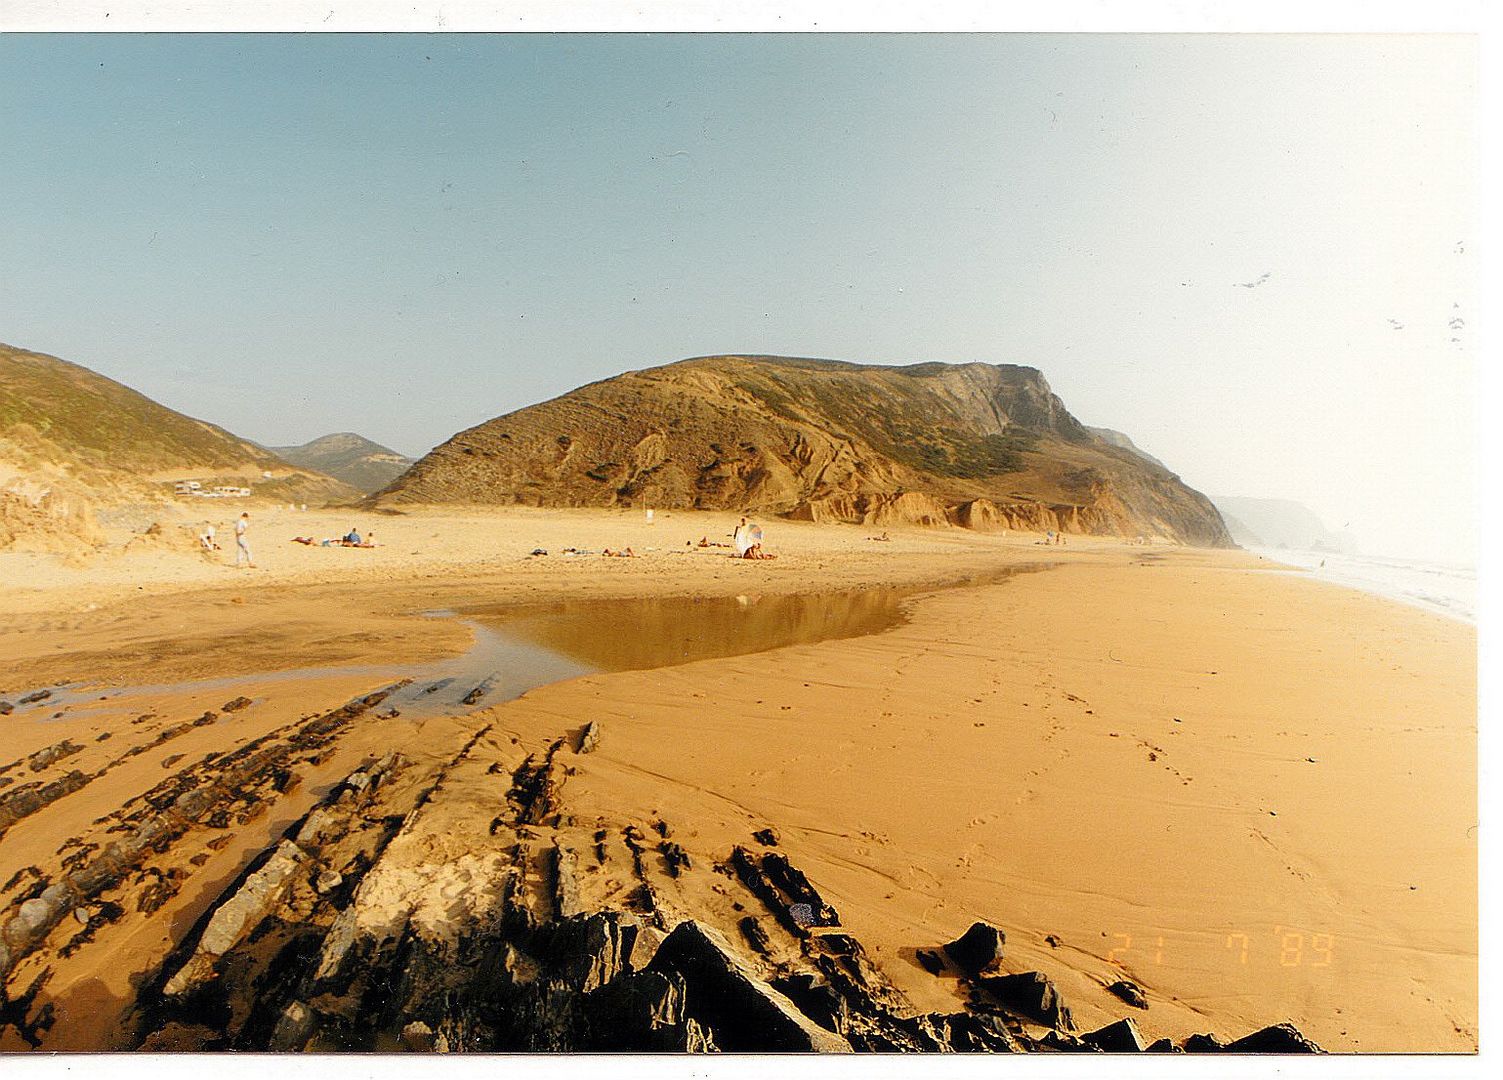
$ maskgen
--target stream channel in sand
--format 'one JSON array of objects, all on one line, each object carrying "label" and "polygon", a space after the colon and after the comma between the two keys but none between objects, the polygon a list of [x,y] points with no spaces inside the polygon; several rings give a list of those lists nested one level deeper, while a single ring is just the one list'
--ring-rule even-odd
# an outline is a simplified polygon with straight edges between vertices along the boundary
[{"label": "stream channel in sand", "polygon": [[363,675],[403,683],[383,704],[412,719],[458,714],[511,700],[537,687],[587,674],[666,667],[700,660],[750,654],[788,646],[876,634],[903,622],[905,601],[941,588],[975,587],[1044,567],[1031,564],[1004,568],[942,585],[887,587],[822,592],[704,597],[564,598],[546,602],[494,605],[481,601],[459,608],[423,612],[427,617],[461,619],[475,636],[470,649],[458,657],[417,665],[366,665],[292,669],[187,682],[101,689],[84,682],[55,687],[44,701],[16,707],[16,716],[40,720],[67,707],[131,697],[199,691],[250,694],[277,682]]}]

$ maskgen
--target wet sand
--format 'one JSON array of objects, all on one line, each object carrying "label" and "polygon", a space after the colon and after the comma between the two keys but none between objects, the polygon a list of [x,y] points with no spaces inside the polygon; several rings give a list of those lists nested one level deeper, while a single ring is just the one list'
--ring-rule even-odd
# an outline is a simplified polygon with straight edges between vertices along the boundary
[{"label": "wet sand", "polygon": [[[526,745],[597,719],[605,738],[569,783],[581,819],[672,819],[684,849],[709,865],[768,823],[895,983],[923,1008],[955,1008],[956,982],[927,974],[913,959],[983,917],[1008,932],[1008,970],[1045,970],[1060,986],[1086,1030],[1125,1012],[1103,986],[1126,973],[1147,990],[1151,1008],[1135,1017],[1148,1037],[1240,1033],[1286,1018],[1331,1050],[1452,1051],[1476,1048],[1475,630],[1424,612],[1262,570],[1253,557],[1073,539],[1064,549],[956,530],[893,530],[887,544],[866,539],[878,530],[776,523],[768,539],[779,560],[744,564],[693,542],[730,531],[729,517],[516,510],[417,515],[380,522],[376,551],[269,545],[314,515],[258,520],[261,568],[240,573],[178,550],[148,551],[3,577],[0,646],[9,658],[0,699],[66,680],[121,687],[306,668],[436,663],[465,651],[474,635],[461,619],[423,617],[435,607],[486,618],[510,604],[578,597],[717,597],[749,612],[800,592],[892,584],[918,589],[902,623],[880,633],[652,669],[589,675],[451,716],[361,716],[329,743],[291,755],[292,788],[246,804],[244,824],[191,830],[117,890],[121,912],[63,957],[57,953],[83,926],[60,929],[10,973],[12,1001],[42,978],[31,1011],[54,1002],[53,1024],[31,1033],[43,1048],[103,1048],[122,1038],[119,1019],[137,984],[243,866],[365,755],[393,747],[431,765],[449,759],[483,724]],[[35,875],[56,875],[70,855],[102,840],[132,800],[211,755],[278,732],[388,683],[386,672],[324,673],[238,688],[253,704],[227,713],[223,686],[133,693],[6,716],[6,790],[78,769],[94,778],[0,834],[0,902],[8,912]],[[600,667],[628,666],[590,634],[587,649],[554,624],[550,644]],[[926,596],[921,588],[1044,560],[1053,568]],[[677,897],[677,909],[735,928],[716,892]],[[633,546],[640,558],[562,557],[561,547]],[[23,759],[68,738],[81,750],[36,771]],[[160,907],[142,912],[139,897],[164,873],[176,888]],[[30,1045],[9,1025],[0,1048]],[[622,620],[623,643],[648,625]]]}]

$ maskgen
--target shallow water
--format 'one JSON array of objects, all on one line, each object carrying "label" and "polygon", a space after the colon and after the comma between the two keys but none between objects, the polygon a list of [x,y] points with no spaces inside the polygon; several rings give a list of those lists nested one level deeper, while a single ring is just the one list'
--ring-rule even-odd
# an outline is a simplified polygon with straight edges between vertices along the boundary
[{"label": "shallow water", "polygon": [[[45,720],[61,710],[130,695],[210,691],[255,697],[256,690],[278,682],[355,675],[408,683],[395,691],[382,706],[415,717],[450,714],[510,700],[540,686],[592,673],[653,668],[882,632],[904,621],[905,601],[940,588],[993,583],[1040,566],[1007,567],[945,586],[886,587],[783,595],[748,594],[731,597],[573,598],[533,604],[490,604],[480,599],[457,610],[429,611],[427,617],[462,620],[475,633],[472,647],[459,657],[416,665],[371,665],[307,668],[179,683],[101,690],[83,685],[56,687],[46,701],[16,708],[16,715]],[[484,690],[471,702],[464,701],[477,688]]]},{"label": "shallow water", "polygon": [[1251,549],[1268,559],[1299,568],[1315,578],[1432,611],[1463,622],[1476,623],[1476,567],[1379,556],[1347,555],[1279,549]]}]

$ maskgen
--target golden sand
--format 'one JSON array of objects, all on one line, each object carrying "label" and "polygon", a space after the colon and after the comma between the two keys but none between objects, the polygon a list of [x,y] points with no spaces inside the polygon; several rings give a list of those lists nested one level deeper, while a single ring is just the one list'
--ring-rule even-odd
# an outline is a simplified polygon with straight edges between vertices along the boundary
[{"label": "golden sand", "polygon": [[[1476,633],[1470,625],[1282,573],[1247,555],[1074,539],[1064,548],[958,530],[893,530],[887,543],[861,528],[774,523],[767,541],[778,560],[748,564],[694,542],[727,534],[734,519],[720,515],[508,510],[425,513],[367,521],[285,512],[255,518],[258,569],[239,571],[168,542],[67,567],[38,556],[0,555],[0,648],[8,658],[0,698],[66,679],[126,687],[297,668],[430,660],[464,650],[470,631],[423,610],[570,596],[766,596],[819,589],[942,584],[1011,565],[1052,564],[997,583],[918,594],[904,624],[879,634],[552,684],[468,719],[367,722],[275,812],[187,871],[187,885],[157,913],[131,913],[56,966],[46,991],[67,1006],[44,1046],[105,1048],[136,973],[151,970],[248,859],[316,798],[320,783],[375,746],[441,758],[485,720],[525,743],[597,719],[605,737],[569,784],[582,817],[670,816],[684,849],[709,864],[768,823],[890,977],[922,1008],[955,1008],[957,984],[927,974],[914,959],[982,918],[1006,930],[1008,970],[1040,969],[1055,979],[1086,1030],[1126,1011],[1104,986],[1126,975],[1146,989],[1151,1009],[1135,1017],[1150,1039],[1208,1030],[1232,1036],[1285,1019],[1334,1051],[1471,1051],[1477,1046]],[[27,865],[56,866],[60,846],[184,761],[240,743],[381,684],[378,675],[329,672],[265,682],[255,707],[133,758],[0,836],[0,879]],[[227,694],[212,687],[135,692],[51,713],[7,716],[4,764],[68,737],[87,749],[50,769],[97,769],[159,729],[217,707]],[[376,527],[377,550],[303,548],[291,535],[339,533],[352,524]],[[677,899],[712,923],[732,918],[710,893]],[[632,547],[638,558],[561,557],[564,547]]]}]

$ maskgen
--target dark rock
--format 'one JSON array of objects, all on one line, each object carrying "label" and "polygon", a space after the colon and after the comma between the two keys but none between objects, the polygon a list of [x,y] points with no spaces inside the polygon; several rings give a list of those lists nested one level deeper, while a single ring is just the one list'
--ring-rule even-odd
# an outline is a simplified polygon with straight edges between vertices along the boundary
[{"label": "dark rock", "polygon": [[1039,1042],[1042,1047],[1061,1052],[1088,1053],[1101,1052],[1099,1048],[1075,1036],[1063,1033],[1057,1030],[1049,1030]]},{"label": "dark rock", "polygon": [[1269,1026],[1235,1041],[1226,1047],[1227,1052],[1247,1054],[1273,1054],[1324,1053],[1322,1049],[1288,1022]]},{"label": "dark rock", "polygon": [[462,703],[466,705],[476,705],[489,691],[493,683],[493,678],[487,678],[478,685],[471,689],[462,699]]},{"label": "dark rock", "polygon": [[252,700],[244,696],[239,696],[221,706],[221,711],[226,712],[235,712],[247,707],[252,704]]},{"label": "dark rock", "polygon": [[18,699],[18,704],[23,705],[31,704],[45,700],[51,697],[51,690],[44,689],[24,696]]},{"label": "dark rock", "polygon": [[808,937],[810,927],[819,926],[827,927],[840,925],[839,913],[826,902],[803,873],[791,865],[781,853],[771,851],[758,857],[739,845],[732,852],[731,865],[741,882],[773,911],[781,924],[798,937]]},{"label": "dark rock", "polygon": [[748,915],[739,920],[739,928],[750,946],[758,953],[765,956],[771,952],[771,944],[768,934],[756,917]]},{"label": "dark rock", "polygon": [[660,851],[663,857],[669,874],[673,877],[679,877],[683,870],[691,868],[690,856],[675,842],[666,842],[660,846]]},{"label": "dark rock", "polygon": [[1131,1053],[1142,1052],[1146,1045],[1132,1018],[1125,1018],[1082,1036],[1083,1041],[1105,1052],[1112,1053]]},{"label": "dark rock", "polygon": [[938,952],[927,950],[916,950],[915,954],[919,963],[929,974],[938,976],[943,970],[944,966],[943,959]]},{"label": "dark rock", "polygon": [[718,1049],[713,1035],[686,1013],[687,986],[683,976],[675,972],[649,971],[623,974],[587,996],[583,1004],[584,1015],[578,1045],[581,1050],[622,1052],[703,1053]]},{"label": "dark rock", "polygon": [[1226,1050],[1227,1045],[1213,1034],[1193,1034],[1186,1039],[1183,1044],[1183,1051],[1187,1053],[1218,1053]]},{"label": "dark rock", "polygon": [[577,752],[581,754],[591,753],[598,747],[601,736],[601,729],[599,723],[591,720],[582,730],[580,734]]},{"label": "dark rock", "polygon": [[1134,983],[1128,980],[1120,980],[1110,985],[1107,989],[1126,1003],[1136,1008],[1145,1010],[1149,1007],[1146,998],[1141,989]]},{"label": "dark rock", "polygon": [[853,1009],[865,1016],[877,1016],[881,1014],[904,1015],[913,1012],[911,1003],[870,960],[860,942],[852,934],[826,932],[810,939],[805,951],[833,987],[851,1003]]},{"label": "dark rock", "polygon": [[268,1049],[274,1052],[301,1050],[312,1037],[317,1028],[317,1016],[307,1005],[299,1001],[292,1001],[283,1009],[270,1039]]},{"label": "dark rock", "polygon": [[1184,1051],[1173,1043],[1169,1038],[1161,1038],[1148,1046],[1145,1051],[1149,1053],[1183,1053]]},{"label": "dark rock", "polygon": [[0,716],[9,715],[14,711],[14,706],[11,702],[0,700]]},{"label": "dark rock", "polygon": [[687,986],[686,1014],[712,1032],[718,1047],[731,1052],[809,1051],[849,1051],[849,1043],[817,1025],[797,1009],[789,999],[761,980],[745,962],[736,957],[720,933],[690,920],[679,924],[661,945],[647,970],[665,974],[676,971]]},{"label": "dark rock", "polygon": [[774,977],[770,985],[791,1000],[803,1014],[827,1030],[842,1035],[851,1029],[851,1003],[822,977],[816,973],[801,971],[793,974]]},{"label": "dark rock", "polygon": [[999,1017],[982,1014],[959,1013],[946,1015],[930,1014],[927,1019],[938,1029],[946,1048],[959,1052],[1021,1052],[1022,1048]]},{"label": "dark rock", "polygon": [[83,747],[68,739],[33,753],[27,758],[28,768],[34,772],[39,772],[56,762],[82,751]]},{"label": "dark rock", "polygon": [[1006,1008],[1060,1030],[1072,1031],[1076,1028],[1070,1011],[1060,997],[1052,981],[1038,971],[1019,974],[984,977],[978,980],[978,985]]},{"label": "dark rock", "polygon": [[557,983],[578,993],[587,993],[608,983],[620,974],[633,968],[643,928],[633,916],[617,912],[597,912],[587,916],[579,915],[540,927],[536,935],[528,944],[528,949],[546,961]]},{"label": "dark rock", "polygon": [[777,846],[780,839],[778,832],[771,826],[755,831],[752,835],[756,841],[766,846]]},{"label": "dark rock", "polygon": [[998,973],[1003,955],[1005,935],[1002,931],[983,922],[977,921],[958,939],[945,945],[944,950],[961,969],[974,977]]}]

